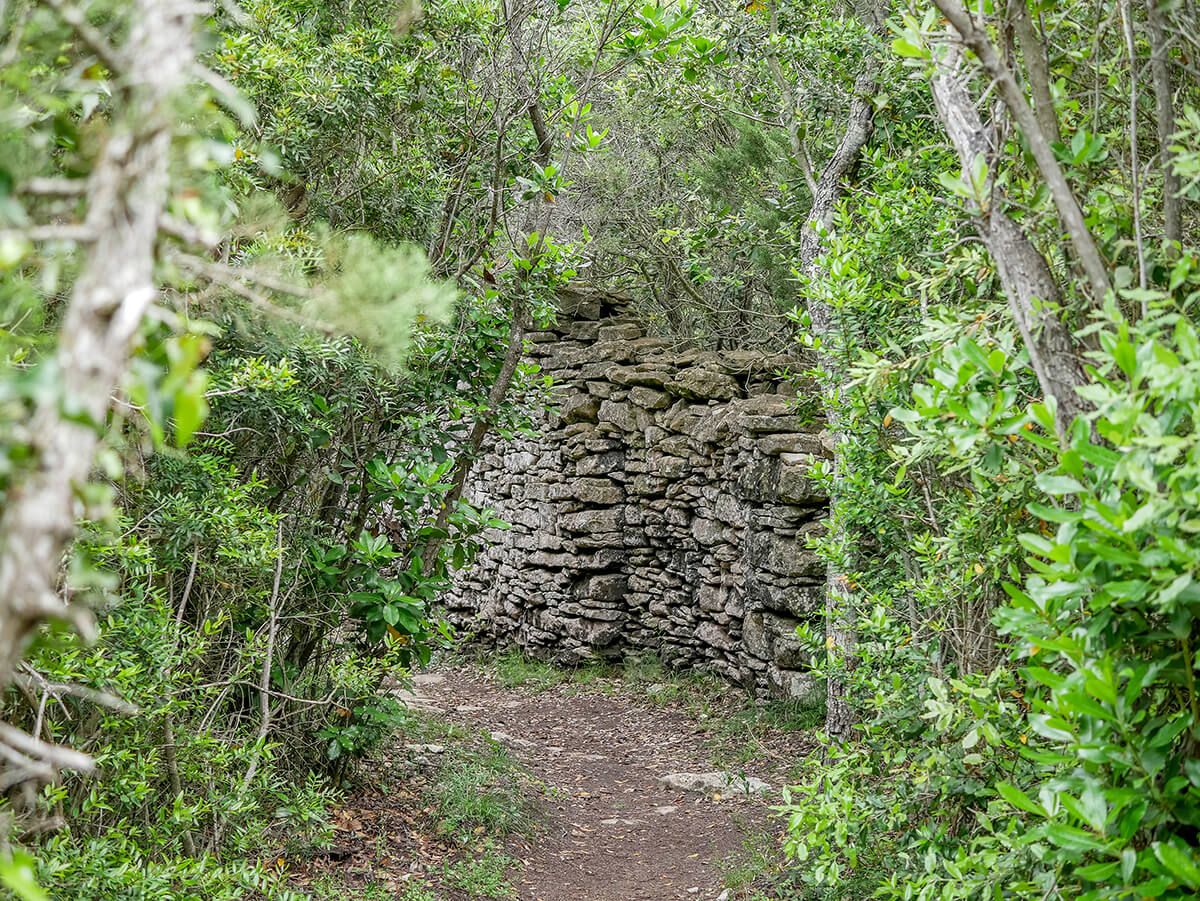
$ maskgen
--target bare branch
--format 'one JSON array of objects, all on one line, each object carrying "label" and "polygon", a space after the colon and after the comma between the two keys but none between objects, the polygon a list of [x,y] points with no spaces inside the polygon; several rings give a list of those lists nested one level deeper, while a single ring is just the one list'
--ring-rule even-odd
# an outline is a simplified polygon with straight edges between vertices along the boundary
[{"label": "bare branch", "polygon": [[86,193],[87,187],[87,179],[45,178],[39,178],[30,179],[18,188],[18,193],[37,196],[80,196]]},{"label": "bare branch", "polygon": [[136,715],[142,712],[141,708],[107,692],[72,683],[51,682],[27,664],[22,664],[23,673],[15,674],[14,679],[19,685],[38,688],[57,698],[65,695],[77,697],[126,715]]},{"label": "bare branch", "polygon": [[247,301],[257,308],[271,315],[325,334],[335,334],[338,330],[332,325],[275,304],[266,296],[252,288],[247,282],[253,281],[269,289],[297,296],[307,296],[307,290],[296,286],[276,282],[268,277],[248,272],[244,273],[234,268],[185,253],[175,252],[170,258],[195,275],[209,279]]},{"label": "bare branch", "polygon": [[0,747],[7,747],[56,769],[70,769],[78,772],[89,773],[94,769],[94,762],[91,757],[69,748],[40,741],[21,730],[9,724],[0,721]]},{"label": "bare branch", "polygon": [[119,50],[113,46],[103,34],[88,22],[85,15],[79,8],[62,0],[45,0],[46,4],[55,10],[63,21],[69,25],[103,65],[116,75],[125,75],[129,65]]},{"label": "bare branch", "polygon": [[25,240],[38,243],[60,241],[80,243],[85,243],[93,241],[95,237],[94,229],[84,225],[74,225],[62,224],[56,225],[30,226],[25,228],[5,229],[0,229],[0,241],[13,240]]},{"label": "bare branch", "polygon": [[211,250],[219,246],[220,242],[219,236],[205,232],[188,222],[180,219],[168,213],[163,213],[159,219],[159,229],[164,233],[180,240],[186,244],[199,245]]}]

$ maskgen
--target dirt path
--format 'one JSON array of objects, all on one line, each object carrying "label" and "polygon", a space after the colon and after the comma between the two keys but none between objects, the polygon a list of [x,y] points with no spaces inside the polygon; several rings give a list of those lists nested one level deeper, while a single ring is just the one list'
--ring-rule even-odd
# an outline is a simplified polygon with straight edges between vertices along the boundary
[{"label": "dirt path", "polygon": [[[521,901],[674,901],[681,898],[713,901],[723,894],[723,878],[717,864],[740,846],[747,831],[766,822],[769,799],[737,792],[690,793],[663,787],[658,777],[679,772],[701,773],[714,771],[695,723],[683,711],[655,707],[628,698],[561,688],[531,693],[507,688],[477,673],[457,671],[418,677],[416,702],[458,723],[490,732],[548,788],[543,805],[547,820],[532,839],[512,843],[508,852],[522,860],[525,868],[514,879]],[[749,772],[740,775],[771,777],[775,773]]]}]

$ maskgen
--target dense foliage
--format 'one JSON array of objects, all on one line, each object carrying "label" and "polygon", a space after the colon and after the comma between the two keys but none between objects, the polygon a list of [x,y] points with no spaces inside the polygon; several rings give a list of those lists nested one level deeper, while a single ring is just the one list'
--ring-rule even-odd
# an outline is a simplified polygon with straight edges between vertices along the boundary
[{"label": "dense foliage", "polygon": [[[460,499],[471,461],[493,433],[523,428],[542,383],[519,358],[525,329],[548,314],[556,287],[579,277],[633,292],[646,318],[679,342],[813,347],[836,459],[815,469],[831,492],[829,630],[809,637],[831,691],[828,745],[780,806],[800,890],[813,898],[1185,898],[1200,892],[1199,552],[1200,282],[1200,10],[1192,0],[1080,3],[672,3],[299,0],[247,0],[182,12],[197,43],[183,84],[163,100],[134,76],[154,0],[0,1],[0,557],[13,554],[30,521],[16,512],[38,484],[50,434],[87,435],[86,477],[60,491],[78,531],[52,547],[54,615],[21,613],[14,565],[0,558],[3,717],[39,741],[8,747],[6,830],[26,847],[0,859],[0,881],[20,899],[60,898],[232,898],[280,891],[250,860],[282,841],[321,842],[331,795],[405,715],[381,688],[450,640],[435,603],[452,571],[470,561],[492,516]],[[154,179],[120,180],[120,169],[167,132],[161,199],[149,210],[145,260],[155,299],[137,312],[97,415],[71,393],[72,367],[87,375],[87,322],[74,313],[102,268],[94,223]],[[91,755],[97,773],[53,755],[58,745]]]}]

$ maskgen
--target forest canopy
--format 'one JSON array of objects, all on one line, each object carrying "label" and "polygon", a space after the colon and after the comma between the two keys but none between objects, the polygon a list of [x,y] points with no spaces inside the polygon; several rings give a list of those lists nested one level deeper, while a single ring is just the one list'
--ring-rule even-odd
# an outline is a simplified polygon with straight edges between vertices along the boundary
[{"label": "forest canopy", "polygon": [[823,628],[801,634],[828,692],[820,753],[782,799],[779,821],[794,898],[999,899],[1193,898],[1200,888],[1200,8],[1194,1],[868,0],[628,3],[617,0],[0,0],[0,783],[0,894],[17,900],[296,897],[262,855],[285,840],[322,843],[338,786],[367,772],[406,714],[384,681],[408,676],[456,642],[437,600],[502,522],[464,493],[474,462],[496,439],[536,429],[554,386],[523,354],[528,334],[554,320],[558,292],[578,284],[628,293],[647,327],[678,346],[810,351],[814,369],[794,376],[819,402],[834,455],[812,471],[831,497],[827,529],[813,541],[829,569]]}]

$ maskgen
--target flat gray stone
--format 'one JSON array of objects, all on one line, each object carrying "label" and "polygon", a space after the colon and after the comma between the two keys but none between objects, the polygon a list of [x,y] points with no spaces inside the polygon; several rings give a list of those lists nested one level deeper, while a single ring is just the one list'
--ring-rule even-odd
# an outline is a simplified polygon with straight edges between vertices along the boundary
[{"label": "flat gray stone", "polygon": [[489,734],[493,740],[502,745],[518,750],[531,750],[536,747],[535,743],[509,735],[510,734],[500,731],[494,731]]},{"label": "flat gray stone", "polygon": [[662,776],[657,780],[664,788],[699,794],[721,794],[728,793],[763,794],[769,793],[771,789],[768,783],[754,777],[746,777],[718,771],[704,773],[675,773]]}]

